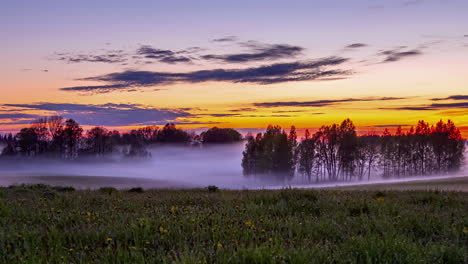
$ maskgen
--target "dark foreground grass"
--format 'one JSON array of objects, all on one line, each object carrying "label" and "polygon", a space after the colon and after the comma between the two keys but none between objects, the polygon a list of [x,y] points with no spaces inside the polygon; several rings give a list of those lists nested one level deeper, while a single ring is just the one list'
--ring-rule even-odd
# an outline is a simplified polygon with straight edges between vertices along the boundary
[{"label": "dark foreground grass", "polygon": [[301,190],[261,191],[184,190],[120,191],[110,188],[93,191],[75,191],[70,188],[54,188],[41,185],[0,188],[0,263],[253,263],[468,263],[468,193],[442,192],[358,192]]}]

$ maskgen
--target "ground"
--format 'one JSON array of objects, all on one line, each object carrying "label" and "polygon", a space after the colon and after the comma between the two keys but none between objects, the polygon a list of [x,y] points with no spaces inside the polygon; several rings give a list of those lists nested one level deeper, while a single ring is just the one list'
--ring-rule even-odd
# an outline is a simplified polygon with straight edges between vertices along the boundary
[{"label": "ground", "polygon": [[[254,263],[468,263],[468,192],[426,191],[373,191],[306,190],[288,189],[284,190],[232,191],[212,189],[171,190],[117,190],[109,187],[96,190],[80,190],[42,185],[27,185],[0,189],[0,263]],[[379,189],[378,185],[365,187]]]},{"label": "ground", "polygon": [[459,191],[468,192],[468,176],[463,177],[456,177],[441,179],[433,179],[415,180],[406,182],[390,183],[368,184],[337,187],[333,187],[334,189],[347,190],[408,190],[434,190],[455,191]]}]

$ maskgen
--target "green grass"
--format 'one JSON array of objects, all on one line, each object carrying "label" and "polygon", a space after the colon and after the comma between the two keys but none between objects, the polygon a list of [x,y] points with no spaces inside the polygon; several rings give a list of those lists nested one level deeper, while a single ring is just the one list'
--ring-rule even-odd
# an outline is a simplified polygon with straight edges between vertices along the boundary
[{"label": "green grass", "polygon": [[468,193],[458,192],[395,192],[375,192],[315,190],[249,191],[167,190],[126,191],[109,188],[93,191],[80,191],[67,188],[54,188],[43,185],[0,188],[0,263],[353,263],[468,263]]}]

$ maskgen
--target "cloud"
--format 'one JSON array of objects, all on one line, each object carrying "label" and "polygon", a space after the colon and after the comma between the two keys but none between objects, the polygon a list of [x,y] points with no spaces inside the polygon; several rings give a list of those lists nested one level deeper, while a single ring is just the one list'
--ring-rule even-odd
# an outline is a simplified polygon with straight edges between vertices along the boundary
[{"label": "cloud", "polygon": [[202,56],[203,59],[210,60],[218,60],[227,63],[242,63],[256,61],[273,60],[285,58],[292,58],[302,53],[304,48],[298,46],[294,46],[285,44],[265,44],[254,42],[245,42],[241,44],[253,50],[247,53],[238,53],[221,55],[217,55],[211,54]]},{"label": "cloud", "polygon": [[187,50],[181,51],[174,51],[154,48],[148,45],[142,45],[137,51],[138,56],[139,55],[143,55],[145,59],[155,59],[159,61],[160,62],[171,64],[180,63],[178,62],[188,63],[192,61],[191,57],[186,56],[182,56],[178,54],[184,53],[188,53],[188,51]]},{"label": "cloud", "polygon": [[401,48],[397,49],[391,50],[386,50],[379,53],[379,55],[383,55],[387,57],[383,60],[383,63],[393,62],[398,61],[405,58],[410,57],[418,56],[423,54],[421,50],[415,49],[405,51],[401,51]]},{"label": "cloud", "polygon": [[0,124],[7,124],[11,125],[18,124],[28,124],[40,117],[40,115],[22,113],[18,113],[14,112],[15,113],[0,113]]},{"label": "cloud", "polygon": [[238,40],[239,39],[235,36],[228,36],[221,38],[213,39],[212,42],[233,42]]},{"label": "cloud", "polygon": [[257,109],[249,107],[245,107],[243,108],[232,109],[228,111],[235,112],[245,112],[256,111]]},{"label": "cloud", "polygon": [[339,104],[343,103],[354,102],[361,102],[378,101],[399,100],[408,99],[405,97],[371,97],[369,98],[351,98],[332,100],[325,100],[305,101],[297,102],[299,101],[279,102],[270,102],[254,103],[253,105],[257,107],[322,107]]},{"label": "cloud", "polygon": [[75,63],[90,62],[113,63],[120,63],[124,62],[128,59],[126,58],[127,54],[125,54],[123,50],[114,50],[110,51],[100,54],[85,54],[63,53],[55,53],[54,57],[58,60],[67,62],[68,63]]},{"label": "cloud", "polygon": [[362,43],[354,43],[352,44],[348,45],[344,48],[350,49],[353,49],[366,47],[369,45]]},{"label": "cloud", "polygon": [[178,118],[190,116],[188,112],[176,109],[161,109],[135,104],[103,104],[99,105],[85,104],[57,103],[38,103],[34,104],[5,104],[2,106],[20,108],[28,111],[33,110],[46,111],[52,114],[59,114],[67,118],[71,118],[77,120],[80,124],[85,125],[122,126],[133,125],[145,125],[162,124],[174,120]]},{"label": "cloud", "polygon": [[117,72],[99,76],[85,78],[79,80],[103,82],[107,84],[103,85],[95,86],[81,86],[61,88],[60,90],[67,91],[86,91],[94,93],[100,93],[119,90],[128,90],[129,88],[168,85],[179,83],[223,82],[240,83],[271,84],[298,81],[303,81],[339,79],[345,78],[352,73],[346,70],[334,69],[328,69],[328,67],[340,65],[346,62],[348,59],[340,57],[329,57],[313,61],[301,62],[281,63],[241,69],[214,69],[180,73],[141,71],[131,71]]},{"label": "cloud", "polygon": [[60,89],[60,90],[69,91],[92,92],[90,93],[108,93],[114,91],[120,90],[121,91],[134,91],[134,88],[127,86],[129,85],[123,84],[114,84],[112,85],[107,85],[87,86],[83,86],[69,87]]},{"label": "cloud", "polygon": [[411,106],[392,107],[390,108],[380,108],[378,109],[391,110],[401,110],[422,111],[430,111],[447,109],[456,108],[468,108],[468,102],[460,102],[456,103],[435,103],[427,105]]},{"label": "cloud", "polygon": [[239,116],[239,114],[223,113],[208,113],[206,114],[197,114],[192,116],[192,118],[199,118],[203,116],[218,117],[228,117]]},{"label": "cloud", "polygon": [[225,122],[207,121],[206,121],[175,121],[174,124],[179,125],[201,125],[212,124],[216,124],[227,123]]},{"label": "cloud", "polygon": [[432,98],[431,100],[435,101],[446,100],[468,100],[468,95],[451,95],[453,96],[449,96],[444,98]]},{"label": "cloud", "polygon": [[439,103],[431,104],[431,107],[440,109],[441,108],[468,108],[468,100],[467,102],[453,103]]}]

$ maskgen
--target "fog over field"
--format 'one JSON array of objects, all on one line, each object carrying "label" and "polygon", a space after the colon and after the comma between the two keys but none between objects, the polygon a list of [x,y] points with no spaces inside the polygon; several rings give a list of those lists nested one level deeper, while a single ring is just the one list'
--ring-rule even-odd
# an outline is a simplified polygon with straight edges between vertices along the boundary
[{"label": "fog over field", "polygon": [[450,175],[440,175],[425,177],[420,176],[414,177],[383,179],[378,171],[374,171],[370,181],[334,182],[314,184],[306,181],[298,174],[291,181],[266,179],[258,176],[243,176],[241,162],[244,143],[197,147],[177,146],[158,146],[150,148],[151,158],[123,158],[119,155],[107,158],[91,159],[61,162],[63,161],[41,159],[12,161],[6,160],[0,161],[0,186],[25,183],[42,183],[54,185],[69,185],[79,188],[97,188],[105,186],[111,186],[119,188],[129,188],[139,186],[145,188],[180,188],[203,187],[210,185],[215,185],[221,188],[232,189],[245,189],[297,187],[318,187],[386,182],[405,181],[428,178],[433,179],[468,175],[466,163],[461,171]]}]

